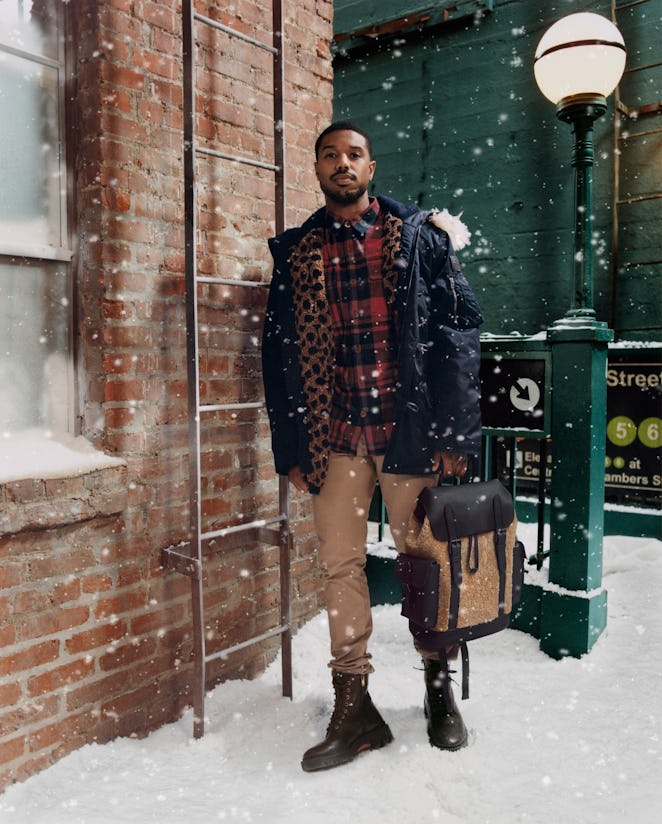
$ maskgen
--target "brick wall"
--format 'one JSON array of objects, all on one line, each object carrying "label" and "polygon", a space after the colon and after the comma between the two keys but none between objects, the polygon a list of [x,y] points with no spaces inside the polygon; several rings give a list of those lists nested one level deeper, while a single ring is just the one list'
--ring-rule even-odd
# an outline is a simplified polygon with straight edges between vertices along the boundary
[{"label": "brick wall", "polygon": [[[100,450],[123,459],[123,463],[56,480],[31,479],[0,485],[3,531],[0,541],[0,788],[30,775],[82,744],[145,732],[177,717],[190,702],[191,649],[190,580],[161,568],[161,549],[187,540],[188,486],[183,249],[183,202],[180,4],[174,0],[80,0],[71,14],[69,36],[72,76],[68,92],[78,251],[76,257],[76,355],[81,433]],[[320,203],[312,166],[314,137],[331,117],[331,0],[286,3],[286,108],[288,225],[298,222]],[[214,32],[199,37],[199,136],[218,148],[272,159],[270,57],[229,36]],[[200,270],[219,275],[267,282],[270,272],[265,240],[273,231],[273,188],[271,174],[203,160],[200,165]],[[241,414],[219,413],[203,427],[204,525],[224,525],[275,513],[277,500],[265,414],[255,411]],[[223,402],[260,399],[259,344],[266,289],[213,286],[201,294],[203,400]],[[205,576],[208,647],[227,646],[280,623],[277,549],[237,543],[209,556]],[[293,620],[298,626],[320,608],[319,579],[306,497],[294,495]],[[271,18],[259,2],[237,1],[202,5],[199,10],[265,41]],[[277,639],[243,650],[214,665],[209,681],[256,675],[278,651]]]}]

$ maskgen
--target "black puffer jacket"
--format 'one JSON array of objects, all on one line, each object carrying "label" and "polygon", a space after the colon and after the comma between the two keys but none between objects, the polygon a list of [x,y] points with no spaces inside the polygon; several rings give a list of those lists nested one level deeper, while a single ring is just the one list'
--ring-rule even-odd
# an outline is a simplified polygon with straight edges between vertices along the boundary
[{"label": "black puffer jacket", "polygon": [[[425,474],[431,472],[434,451],[479,453],[481,433],[479,369],[480,353],[478,326],[483,321],[478,304],[462,272],[448,235],[429,220],[431,213],[379,196],[380,207],[399,233],[394,263],[394,306],[399,325],[398,374],[395,423],[384,461],[384,470],[397,474]],[[297,464],[308,478],[311,492],[318,492],[324,480],[326,461],[324,408],[317,409],[311,383],[311,372],[301,353],[319,350],[319,345],[303,344],[309,330],[313,338],[325,324],[324,274],[321,244],[324,209],[315,213],[301,226],[270,240],[274,269],[265,320],[262,348],[263,376],[276,470],[281,475]],[[295,250],[297,261],[313,273],[313,309],[305,297],[306,311],[302,310],[301,290],[293,280],[299,276],[292,262]],[[313,385],[319,385],[322,396],[328,388],[323,365],[314,364]]]}]

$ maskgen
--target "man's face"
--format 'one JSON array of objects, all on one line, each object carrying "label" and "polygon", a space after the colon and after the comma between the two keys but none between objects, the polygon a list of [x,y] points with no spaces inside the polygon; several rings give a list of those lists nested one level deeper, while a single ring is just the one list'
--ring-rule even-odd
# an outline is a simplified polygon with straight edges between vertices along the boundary
[{"label": "man's face", "polygon": [[376,162],[370,158],[365,138],[360,134],[353,131],[342,130],[332,132],[325,136],[320,146],[315,168],[321,190],[331,204],[350,205],[358,202],[365,194],[374,173]]}]

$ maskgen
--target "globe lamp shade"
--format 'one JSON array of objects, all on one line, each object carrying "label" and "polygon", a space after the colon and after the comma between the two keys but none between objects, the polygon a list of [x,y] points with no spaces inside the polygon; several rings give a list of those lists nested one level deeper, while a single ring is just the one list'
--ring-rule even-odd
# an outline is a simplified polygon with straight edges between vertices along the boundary
[{"label": "globe lamp shade", "polygon": [[535,51],[534,72],[536,81],[543,95],[558,106],[570,103],[579,96],[595,96],[607,98],[619,83],[625,66],[626,54],[623,38],[616,26],[606,18],[594,13],[577,13],[566,16],[551,26],[543,35]]}]

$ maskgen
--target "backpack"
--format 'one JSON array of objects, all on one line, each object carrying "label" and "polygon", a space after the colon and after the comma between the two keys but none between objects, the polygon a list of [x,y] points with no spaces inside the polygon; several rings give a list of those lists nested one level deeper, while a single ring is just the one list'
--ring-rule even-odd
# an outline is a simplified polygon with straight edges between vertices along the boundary
[{"label": "backpack", "polygon": [[401,614],[409,620],[409,628],[418,649],[436,653],[447,669],[446,649],[459,644],[463,665],[462,698],[469,698],[469,662],[467,642],[499,631],[508,626],[512,608],[520,599],[524,570],[524,546],[516,538],[517,523],[512,496],[499,480],[485,482],[429,487],[421,492],[409,521],[405,551],[396,558],[395,572],[402,585]]}]

